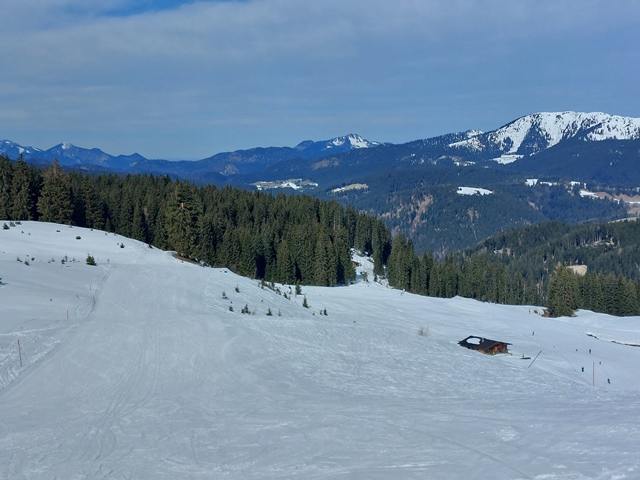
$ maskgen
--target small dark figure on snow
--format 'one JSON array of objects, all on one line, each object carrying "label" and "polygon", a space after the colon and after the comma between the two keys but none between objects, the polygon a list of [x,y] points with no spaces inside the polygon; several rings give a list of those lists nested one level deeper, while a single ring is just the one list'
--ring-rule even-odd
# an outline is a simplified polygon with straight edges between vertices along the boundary
[{"label": "small dark figure on snow", "polygon": [[609,378],[607,380],[609,385],[610,383],[611,385],[611,382]]}]

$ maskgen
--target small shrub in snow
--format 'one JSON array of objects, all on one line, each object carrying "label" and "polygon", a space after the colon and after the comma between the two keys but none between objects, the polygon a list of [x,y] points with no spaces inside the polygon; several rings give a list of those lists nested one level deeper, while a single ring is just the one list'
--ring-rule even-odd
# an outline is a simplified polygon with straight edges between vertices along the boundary
[{"label": "small shrub in snow", "polygon": [[306,308],[309,308],[309,306],[305,295],[302,306]]},{"label": "small shrub in snow", "polygon": [[239,287],[237,284],[235,288],[236,293],[239,293],[240,291]]},{"label": "small shrub in snow", "polygon": [[222,294],[222,299],[226,300],[227,299],[228,299],[227,295],[225,291],[223,291]]},{"label": "small shrub in snow", "polygon": [[429,328],[424,326],[421,326],[418,330],[418,335],[425,337],[428,337],[429,335]]},{"label": "small shrub in snow", "polygon": [[234,311],[233,306],[230,305],[229,307],[229,311],[232,312]]},{"label": "small shrub in snow", "polygon": [[3,229],[6,230],[8,230],[10,228],[5,222],[3,225]]},{"label": "small shrub in snow", "polygon": [[88,255],[86,259],[86,261],[87,265],[96,266],[96,263],[94,258],[92,255]]},{"label": "small shrub in snow", "polygon": [[76,240],[80,240],[81,238],[81,236],[76,236],[76,238],[75,236]]},{"label": "small shrub in snow", "polygon": [[273,315],[271,310],[269,307],[268,310],[266,314],[267,316],[271,316]]},{"label": "small shrub in snow", "polygon": [[249,314],[250,313],[249,309],[248,304],[244,304],[246,305],[242,308],[241,313],[245,314]]}]

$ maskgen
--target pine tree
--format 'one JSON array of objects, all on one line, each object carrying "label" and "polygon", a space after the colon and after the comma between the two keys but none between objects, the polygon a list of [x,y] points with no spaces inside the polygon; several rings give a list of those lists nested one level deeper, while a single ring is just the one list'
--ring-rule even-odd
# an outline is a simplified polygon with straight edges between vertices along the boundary
[{"label": "pine tree", "polygon": [[73,213],[73,206],[71,198],[71,193],[69,179],[55,158],[52,164],[43,174],[43,184],[40,197],[37,204],[38,212],[40,216],[38,220],[64,224],[70,223]]},{"label": "pine tree", "polygon": [[197,223],[201,210],[201,204],[196,192],[195,187],[185,182],[177,182],[169,199],[167,208],[166,219],[166,225],[169,243],[178,254],[187,258],[191,258],[196,251],[197,233]]},{"label": "pine tree", "polygon": [[280,244],[277,255],[277,281],[282,283],[293,284],[296,280],[296,273],[294,260],[291,254],[287,240],[285,239],[280,242]]},{"label": "pine tree", "polygon": [[320,230],[316,243],[314,259],[314,270],[313,283],[322,286],[330,286],[335,284],[335,275],[332,270],[333,257],[331,258],[332,249],[331,248],[329,237],[325,230]]},{"label": "pine tree", "polygon": [[0,155],[0,218],[5,219],[10,219],[10,213],[11,199],[12,181],[13,169],[12,164],[8,157],[4,155]]},{"label": "pine tree", "polygon": [[566,267],[558,264],[554,270],[554,272],[549,281],[547,299],[547,307],[549,315],[554,317],[563,316],[573,316],[574,312],[578,308],[577,299],[578,290],[577,281],[577,276],[570,270]]},{"label": "pine tree", "polygon": [[141,202],[136,202],[133,211],[133,215],[131,233],[131,237],[137,240],[144,242],[149,242],[147,231],[143,208],[140,203]]},{"label": "pine tree", "polygon": [[17,220],[33,220],[35,217],[35,203],[37,182],[36,181],[36,175],[31,167],[20,157],[14,165],[12,184],[11,187],[11,201],[10,218]]}]

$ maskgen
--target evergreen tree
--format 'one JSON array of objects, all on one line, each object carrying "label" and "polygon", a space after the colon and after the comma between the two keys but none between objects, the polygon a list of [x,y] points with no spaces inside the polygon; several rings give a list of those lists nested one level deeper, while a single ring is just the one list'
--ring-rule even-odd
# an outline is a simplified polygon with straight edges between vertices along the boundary
[{"label": "evergreen tree", "polygon": [[40,216],[38,220],[64,224],[70,223],[73,213],[73,205],[71,197],[71,191],[68,177],[58,163],[56,158],[52,164],[43,174],[43,183],[40,196],[37,205],[38,212]]},{"label": "evergreen tree", "polygon": [[577,298],[578,291],[577,276],[570,270],[566,267],[558,264],[555,269],[549,281],[547,297],[547,307],[549,315],[554,317],[563,316],[573,316],[574,312],[578,307]]},{"label": "evergreen tree", "polygon": [[133,211],[133,215],[131,233],[131,237],[135,239],[144,242],[149,242],[144,214],[144,210],[140,202],[136,202]]},{"label": "evergreen tree", "polygon": [[331,248],[328,234],[324,230],[320,230],[315,247],[314,262],[314,269],[313,282],[315,285],[326,286],[335,285],[335,274],[333,271],[333,266],[334,260],[331,256]]},{"label": "evergreen tree", "polygon": [[280,244],[277,254],[277,281],[288,284],[293,284],[296,280],[296,272],[294,260],[291,254],[287,240],[283,239]]},{"label": "evergreen tree", "polygon": [[11,201],[10,218],[17,220],[33,220],[35,217],[35,202],[37,187],[37,176],[33,168],[28,165],[20,156],[14,166],[12,183],[11,188]]},{"label": "evergreen tree", "polygon": [[[195,187],[185,182],[177,182],[170,197],[166,215],[166,222],[168,238],[168,242],[178,254],[187,258],[191,258],[196,251],[197,233],[197,220],[201,211],[201,205],[195,191]],[[239,254],[236,260],[240,260]]]},{"label": "evergreen tree", "polygon": [[0,219],[10,219],[10,207],[12,203],[11,199],[12,181],[13,169],[12,164],[8,157],[4,155],[0,155]]},{"label": "evergreen tree", "polygon": [[99,196],[95,179],[91,176],[87,175],[83,175],[80,184],[79,194],[81,202],[84,221],[86,226],[90,228],[100,229],[104,228],[104,224],[102,203]]}]

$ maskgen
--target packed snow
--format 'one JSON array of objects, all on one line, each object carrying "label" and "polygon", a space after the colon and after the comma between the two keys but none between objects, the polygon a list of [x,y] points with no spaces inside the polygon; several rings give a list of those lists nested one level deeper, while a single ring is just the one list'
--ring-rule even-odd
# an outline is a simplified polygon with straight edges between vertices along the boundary
[{"label": "packed snow", "polygon": [[524,155],[507,154],[499,156],[491,160],[498,162],[496,163],[505,164],[509,164],[514,162],[524,157],[522,156]]},{"label": "packed snow", "polygon": [[[357,256],[358,283],[344,288],[303,287],[299,296],[291,286],[266,286],[222,268],[208,268],[178,260],[168,253],[111,233],[47,223],[23,222],[0,232],[0,479],[248,479],[319,478],[380,479],[627,479],[640,478],[640,348],[629,345],[640,344],[640,317],[620,318],[580,310],[574,318],[543,319],[541,307],[496,305],[461,298],[443,299],[416,296],[376,283],[368,259]],[[458,346],[459,341],[471,335],[510,343],[510,355],[489,356]],[[86,265],[88,254],[98,265]]]},{"label": "packed snow", "polygon": [[457,190],[457,194],[462,195],[488,195],[493,194],[493,191],[487,189],[476,187],[468,187],[460,186]]}]

